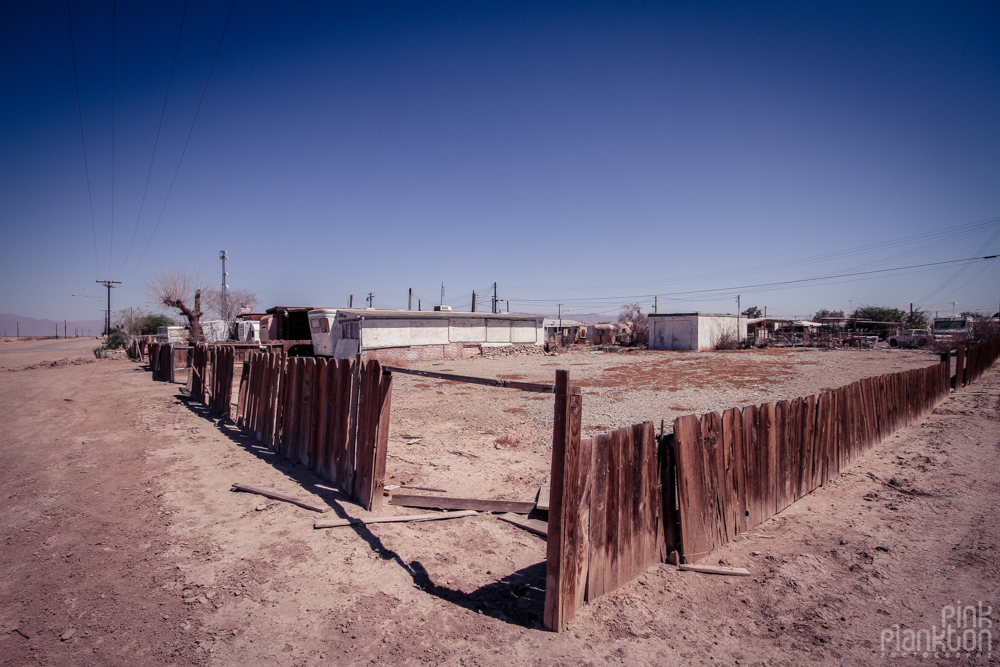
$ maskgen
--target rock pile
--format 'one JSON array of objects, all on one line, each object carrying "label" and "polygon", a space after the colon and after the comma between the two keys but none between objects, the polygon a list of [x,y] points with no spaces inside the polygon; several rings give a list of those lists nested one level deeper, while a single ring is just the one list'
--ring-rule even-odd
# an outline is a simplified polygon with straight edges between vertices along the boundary
[{"label": "rock pile", "polygon": [[507,346],[482,346],[482,357],[489,359],[519,357],[541,355],[545,353],[542,346],[534,345],[511,345]]}]

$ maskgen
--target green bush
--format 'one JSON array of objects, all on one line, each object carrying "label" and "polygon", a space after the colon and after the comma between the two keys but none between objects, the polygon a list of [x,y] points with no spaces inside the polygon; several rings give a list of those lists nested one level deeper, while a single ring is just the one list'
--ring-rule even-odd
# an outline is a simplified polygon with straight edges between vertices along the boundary
[{"label": "green bush", "polygon": [[106,345],[107,349],[119,349],[126,343],[126,337],[123,331],[119,330],[114,330],[107,336]]}]

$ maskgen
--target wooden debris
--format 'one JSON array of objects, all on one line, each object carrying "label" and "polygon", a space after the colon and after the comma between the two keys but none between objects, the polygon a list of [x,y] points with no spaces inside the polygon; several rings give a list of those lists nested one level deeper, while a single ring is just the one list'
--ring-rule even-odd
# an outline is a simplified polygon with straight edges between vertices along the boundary
[{"label": "wooden debris", "polygon": [[329,512],[331,508],[312,504],[284,494],[239,483],[233,483],[232,488],[234,490],[257,494],[272,499],[288,502],[304,508],[321,513]]},{"label": "wooden debris", "polygon": [[516,389],[523,391],[538,393],[553,393],[555,385],[494,379],[426,371],[390,366],[383,366],[386,371],[457,382]]},{"label": "wooden debris", "polygon": [[550,502],[550,483],[547,482],[540,487],[536,499],[536,509],[541,510],[548,511]]},{"label": "wooden debris", "polygon": [[683,571],[691,571],[709,574],[714,574],[738,576],[752,576],[748,569],[743,568],[724,566],[716,566],[681,564],[678,568]]},{"label": "wooden debris", "polygon": [[499,515],[498,514],[497,518],[543,537],[547,537],[548,527],[547,522],[539,520],[522,517],[516,514],[508,513]]},{"label": "wooden debris", "polygon": [[423,508],[454,510],[469,510],[499,512],[510,512],[522,514],[528,514],[535,506],[535,502],[443,497],[439,497],[400,493],[391,494],[389,502],[392,505]]},{"label": "wooden debris", "polygon": [[443,493],[448,492],[444,489],[435,488],[431,487],[413,486],[405,484],[401,484],[400,488],[419,490],[433,492],[438,492]]},{"label": "wooden debris", "polygon": [[352,525],[364,525],[380,523],[413,522],[428,521],[459,518],[476,515],[476,511],[468,510],[467,511],[447,512],[411,515],[380,517],[372,517],[367,519],[351,518],[314,521],[314,529],[338,527]]}]

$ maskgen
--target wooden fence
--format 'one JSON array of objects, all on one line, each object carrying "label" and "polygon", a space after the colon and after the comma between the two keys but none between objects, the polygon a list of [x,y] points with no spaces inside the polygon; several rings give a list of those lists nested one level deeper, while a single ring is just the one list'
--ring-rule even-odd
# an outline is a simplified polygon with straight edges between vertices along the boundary
[{"label": "wooden fence", "polygon": [[970,384],[980,379],[983,374],[1000,356],[1000,336],[978,344],[958,347],[956,357],[956,372],[954,384],[955,388]]},{"label": "wooden fence", "polygon": [[236,422],[258,440],[288,458],[301,463],[350,493],[369,511],[382,506],[391,401],[392,374],[384,371],[377,361],[366,362],[253,353],[243,367],[237,406]]},{"label": "wooden fence", "polygon": [[211,388],[207,404],[219,415],[230,418],[236,351],[231,345],[212,346],[208,353],[211,369],[210,377],[211,381]]},{"label": "wooden fence", "polygon": [[552,467],[548,521],[546,589],[544,623],[549,629],[561,629],[583,603],[592,601],[622,585],[664,559],[673,546],[673,536],[664,533],[662,469],[653,423],[648,422],[581,440],[580,427],[582,401],[579,387],[568,387],[568,371],[557,371]]},{"label": "wooden fence", "polygon": [[897,429],[914,422],[949,394],[949,367],[943,363],[931,367],[860,380],[842,388],[815,396],[702,415],[681,417],[675,421],[673,437],[677,480],[681,558],[689,564],[774,515],[837,475],[844,468]]},{"label": "wooden fence", "polygon": [[925,368],[865,379],[823,394],[676,419],[673,434],[656,439],[651,423],[640,424],[582,441],[580,434],[582,399],[578,387],[570,387],[567,371],[557,371],[547,555],[547,569],[544,625],[560,631],[580,606],[628,582],[675,550],[687,564],[757,526],[837,475],[841,470],[898,429],[913,423],[946,398],[953,383],[957,389],[978,379],[1000,356],[1000,338],[956,350],[956,375],[951,377],[951,354],[943,353],[941,363]]}]

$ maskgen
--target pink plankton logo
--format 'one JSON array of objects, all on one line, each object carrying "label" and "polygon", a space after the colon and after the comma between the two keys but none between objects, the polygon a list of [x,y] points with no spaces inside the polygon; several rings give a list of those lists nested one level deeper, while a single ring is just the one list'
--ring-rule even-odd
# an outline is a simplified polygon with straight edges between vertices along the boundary
[{"label": "pink plankton logo", "polygon": [[962,605],[960,601],[942,608],[940,627],[936,625],[921,629],[901,628],[899,623],[881,631],[881,652],[883,657],[898,658],[958,658],[964,656],[991,659],[993,650],[992,635],[993,626],[992,605],[983,603]]}]

